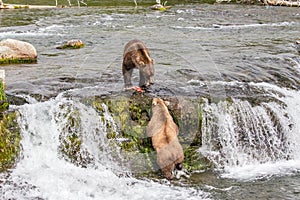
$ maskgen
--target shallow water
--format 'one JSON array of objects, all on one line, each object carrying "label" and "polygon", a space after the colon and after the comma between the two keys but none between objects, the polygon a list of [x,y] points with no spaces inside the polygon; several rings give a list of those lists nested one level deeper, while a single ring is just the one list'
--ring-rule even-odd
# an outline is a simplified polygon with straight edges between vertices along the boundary
[{"label": "shallow water", "polygon": [[[12,95],[28,96],[30,104],[18,107],[25,121],[19,121],[24,127],[29,124],[33,126],[22,131],[24,135],[41,133],[40,137],[26,138],[23,145],[30,145],[23,152],[31,156],[24,157],[10,175],[2,176],[0,190],[5,198],[22,199],[55,199],[63,197],[65,199],[98,199],[102,194],[105,199],[173,198],[183,199],[295,199],[300,198],[299,163],[299,147],[288,144],[287,148],[292,148],[293,159],[288,161],[276,160],[259,160],[253,164],[240,165],[241,160],[238,156],[231,158],[240,164],[223,164],[223,168],[213,172],[194,172],[190,178],[178,180],[171,183],[167,181],[118,177],[118,168],[113,162],[108,161],[108,167],[99,162],[94,168],[82,169],[58,158],[55,153],[57,134],[53,134],[61,124],[54,123],[55,114],[53,110],[58,109],[59,104],[70,104],[62,97],[62,93],[73,96],[76,105],[77,98],[123,91],[123,79],[120,72],[123,49],[126,42],[134,38],[142,39],[149,48],[156,65],[155,87],[165,87],[175,95],[199,96],[208,96],[212,99],[221,100],[230,97],[251,102],[250,110],[255,110],[255,102],[262,102],[277,109],[277,105],[268,102],[274,100],[283,102],[288,106],[277,110],[288,113],[295,128],[286,132],[293,133],[295,142],[299,141],[299,91],[300,57],[293,45],[299,36],[300,24],[300,8],[255,6],[251,5],[218,5],[195,4],[174,6],[166,12],[152,11],[145,7],[89,7],[46,10],[0,10],[0,39],[13,38],[30,42],[36,47],[39,55],[37,64],[29,64],[1,66],[6,72],[7,94]],[[71,39],[82,39],[86,44],[86,48],[75,50],[57,50],[57,46]],[[49,140],[51,133],[53,142],[44,147],[39,145],[40,141]],[[36,154],[40,150],[50,154],[49,158]],[[200,149],[201,153],[206,153],[213,158],[205,149]],[[133,79],[137,85],[138,78],[136,73]],[[32,97],[45,102],[31,101]],[[94,145],[91,140],[87,140],[88,145]]]},{"label": "shallow water", "polygon": [[[182,7],[174,7],[170,11],[162,13],[141,8],[136,10],[132,7],[112,7],[106,8],[100,7],[47,10],[34,10],[2,11],[1,16],[1,33],[0,38],[15,38],[27,41],[35,45],[39,53],[38,64],[22,67],[6,66],[7,76],[8,89],[31,93],[37,92],[46,96],[56,96],[59,89],[66,89],[74,87],[74,82],[80,86],[92,85],[110,80],[119,88],[122,83],[122,78],[119,72],[122,57],[123,47],[127,41],[133,38],[144,40],[151,50],[152,56],[155,60],[157,68],[157,83],[164,83],[160,80],[166,79],[170,87],[181,81],[188,81],[192,79],[208,81],[215,80],[250,82],[266,82],[282,86],[298,89],[299,81],[299,55],[292,45],[299,35],[299,13],[297,8],[247,6],[231,5],[194,5]],[[87,48],[74,51],[61,51],[54,48],[63,42],[74,38],[83,40],[87,44]],[[25,87],[14,87],[14,85],[23,84],[27,82]],[[22,16],[22,20],[13,20],[17,16]],[[20,25],[25,26],[11,26],[11,24]],[[188,69],[196,72],[186,71]],[[72,85],[67,83],[73,81]],[[29,75],[24,77],[24,73]],[[178,79],[177,83],[173,80]]]}]

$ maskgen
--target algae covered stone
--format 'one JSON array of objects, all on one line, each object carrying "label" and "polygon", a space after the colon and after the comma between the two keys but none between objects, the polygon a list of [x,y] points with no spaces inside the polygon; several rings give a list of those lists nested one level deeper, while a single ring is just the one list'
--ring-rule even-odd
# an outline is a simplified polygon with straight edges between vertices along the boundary
[{"label": "algae covered stone", "polygon": [[72,39],[74,40],[70,40],[63,44],[63,45],[56,47],[58,49],[77,49],[85,47],[85,43],[80,40]]},{"label": "algae covered stone", "polygon": [[[93,99],[93,105],[99,112],[103,116],[102,120],[107,120],[104,113],[108,111],[113,120],[107,124],[107,136],[110,140],[115,142],[121,149],[122,156],[128,165],[131,171],[139,176],[142,174],[148,175],[159,169],[159,167],[156,163],[156,155],[151,142],[151,138],[147,137],[146,132],[146,127],[150,120],[152,114],[151,109],[151,103],[153,98],[151,95],[136,93],[131,96],[121,96],[101,97]],[[198,150],[201,145],[201,136],[202,114],[201,104],[204,102],[200,99],[187,97],[178,97],[168,96],[163,99],[170,101],[170,107],[168,108],[175,122],[179,126],[180,132],[178,137],[183,146],[184,154],[186,158],[184,162],[184,168],[190,171],[200,170],[210,168],[211,164]]]},{"label": "algae covered stone", "polygon": [[4,81],[0,79],[1,83],[0,81],[0,113],[2,113],[7,110],[9,106],[4,90],[5,84],[4,86]]},{"label": "algae covered stone", "polygon": [[7,113],[3,114],[2,118],[0,121],[0,172],[6,170],[10,168],[14,165],[17,160],[19,156],[21,147],[20,143],[21,139],[20,132],[17,121],[17,112],[10,112],[12,113]]},{"label": "algae covered stone", "polygon": [[34,46],[31,44],[27,42],[22,41],[13,39],[7,39],[0,41],[0,64],[24,63],[33,63],[37,62],[37,52]]},{"label": "algae covered stone", "polygon": [[17,121],[17,112],[8,112],[8,104],[4,90],[4,86],[2,80],[0,83],[0,172],[5,170],[8,169],[14,165],[19,155],[21,147],[20,142],[21,138],[20,134],[20,130]]},{"label": "algae covered stone", "polygon": [[[86,122],[81,117],[81,110],[71,104],[62,105],[61,109],[65,110],[64,114],[60,114],[57,119],[66,123],[60,127],[60,137],[59,135],[60,144],[58,149],[61,157],[66,160],[78,166],[85,167],[92,165],[99,158],[95,157],[97,151],[109,153],[111,158],[118,162],[119,165],[127,169],[136,176],[157,176],[157,172],[159,171],[159,167],[156,162],[157,155],[152,145],[151,138],[146,136],[146,128],[152,115],[151,107],[153,95],[145,93],[135,93],[131,94],[125,93],[111,94],[108,96],[102,96],[83,99],[82,103],[88,107],[92,106],[99,117],[99,134],[106,138],[100,141],[105,141],[105,145],[99,145],[97,149],[93,149],[93,153],[86,145],[86,137],[83,133],[82,128]],[[183,97],[165,96],[164,99],[170,101],[170,107],[168,108],[176,124],[178,124],[180,131],[178,138],[182,144],[185,157],[184,168],[190,171],[205,169],[210,167],[210,163],[204,158],[198,150],[201,145],[201,108],[199,99],[187,97]]]}]

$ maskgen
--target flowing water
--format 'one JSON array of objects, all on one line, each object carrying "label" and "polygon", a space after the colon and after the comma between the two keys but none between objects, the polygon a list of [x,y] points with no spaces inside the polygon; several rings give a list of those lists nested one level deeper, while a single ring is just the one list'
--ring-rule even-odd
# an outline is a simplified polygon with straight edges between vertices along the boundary
[{"label": "flowing water", "polygon": [[[300,22],[299,8],[255,6],[253,5],[219,5],[193,4],[174,6],[166,12],[153,11],[145,7],[89,7],[43,10],[0,10],[0,39],[11,38],[23,40],[32,43],[37,49],[39,55],[37,64],[29,64],[1,66],[6,72],[7,95],[18,96],[26,99],[27,103],[22,105],[11,105],[20,112],[19,123],[22,135],[22,151],[20,159],[14,169],[0,176],[0,194],[3,199],[258,199],[300,199],[300,193],[300,120],[299,92],[300,74],[300,57],[293,43],[299,38]],[[120,72],[123,49],[126,42],[134,38],[142,39],[149,48],[156,65],[155,87],[165,87],[175,95],[192,97],[201,96],[208,101],[203,104],[202,135],[202,145],[198,151],[216,165],[214,170],[192,172],[190,178],[183,178],[172,182],[155,178],[135,178],[125,166],[121,166],[123,156],[115,157],[115,152],[106,136],[106,123],[110,123],[112,119],[106,110],[104,122],[93,107],[81,103],[81,98],[122,93],[123,79]],[[66,134],[67,118],[73,111],[78,113],[79,128],[85,150],[93,160],[83,168],[62,158],[58,150],[60,145],[60,136]],[[71,39],[82,39],[86,44],[86,48],[75,50],[57,50],[57,46]],[[138,82],[137,72],[132,80]]]}]

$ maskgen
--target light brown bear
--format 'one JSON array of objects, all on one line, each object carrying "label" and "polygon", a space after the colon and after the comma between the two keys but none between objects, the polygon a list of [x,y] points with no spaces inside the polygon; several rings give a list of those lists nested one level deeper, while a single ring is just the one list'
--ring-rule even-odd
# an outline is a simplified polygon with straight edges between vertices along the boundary
[{"label": "light brown bear", "polygon": [[167,107],[170,103],[159,98],[154,98],[152,102],[152,116],[150,121],[146,129],[147,136],[152,138],[152,144],[157,153],[157,163],[160,167],[164,175],[168,179],[173,179],[172,172],[176,166],[177,169],[182,169],[182,163],[184,159],[183,149],[178,140],[177,136],[179,131],[178,126],[174,122],[172,117],[169,112]]}]

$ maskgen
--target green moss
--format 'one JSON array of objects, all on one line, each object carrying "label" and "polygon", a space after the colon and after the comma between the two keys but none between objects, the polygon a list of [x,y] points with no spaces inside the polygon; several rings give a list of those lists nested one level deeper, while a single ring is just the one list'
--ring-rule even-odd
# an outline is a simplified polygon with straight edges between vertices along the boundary
[{"label": "green moss", "polygon": [[8,109],[9,105],[7,101],[6,95],[5,95],[3,83],[1,79],[0,80],[0,113],[2,113]]},{"label": "green moss", "polygon": [[15,112],[7,112],[9,106],[4,90],[4,86],[2,80],[0,80],[0,172],[6,170],[10,168],[14,165],[16,161],[19,156],[21,147],[20,143],[21,139],[20,130],[17,121],[17,113]]},{"label": "green moss", "polygon": [[[153,177],[157,178],[157,172],[159,168],[156,163],[156,153],[152,147],[151,138],[146,137],[146,127],[151,117],[151,104],[153,97],[147,94],[135,93],[130,96],[119,96],[121,95],[99,98],[94,99],[93,104],[96,109],[103,115],[104,109],[102,104],[106,104],[107,108],[118,128],[117,133],[113,131],[113,128],[111,124],[107,123],[107,132],[111,129],[112,134],[108,134],[107,137],[113,142],[117,143],[121,150],[122,156],[125,159],[121,162],[128,164],[133,174],[138,177]],[[202,139],[203,105],[207,103],[205,99],[203,98],[164,96],[163,99],[170,101],[168,108],[176,124],[178,124],[180,129],[179,136],[179,140],[183,147],[185,156],[184,164],[184,168],[191,172],[201,170],[207,170],[213,168],[213,164],[198,151],[202,144]],[[101,120],[106,120],[103,116]],[[123,140],[117,140],[121,138]]]},{"label": "green moss", "polygon": [[63,156],[65,159],[78,166],[85,167],[93,161],[93,159],[90,154],[86,150],[82,148],[82,141],[81,137],[75,134],[75,133],[67,134],[67,135],[63,137],[60,137],[61,143],[59,147],[59,149],[64,156]]},{"label": "green moss", "polygon": [[[150,112],[151,98],[140,94],[142,95],[136,95],[129,97],[121,96],[114,98],[99,98],[94,101],[93,105],[102,115],[105,111],[103,104],[107,106],[108,111],[111,115],[119,130],[120,134],[118,137],[125,137],[134,141],[138,141],[140,139],[145,137],[145,130],[148,123],[150,119]],[[113,126],[110,122],[106,122],[107,133],[109,133],[109,136],[116,135],[115,130],[113,130]],[[105,121],[103,114],[102,116],[102,120]]]},{"label": "green moss", "polygon": [[62,45],[56,48],[59,49],[77,49],[85,47],[85,44],[80,40],[71,40]]},{"label": "green moss", "polygon": [[195,171],[207,169],[213,167],[211,162],[207,159],[200,153],[198,151],[199,147],[189,147],[185,149],[184,152],[185,157],[183,165],[184,165],[184,168],[190,171]]},{"label": "green moss", "polygon": [[[155,160],[149,159],[154,157],[149,155],[154,154],[154,150],[151,143],[151,138],[146,137],[146,127],[150,119],[150,114],[152,98],[146,95],[138,93],[131,96],[105,97],[101,98],[97,98],[93,101],[93,105],[103,117],[101,119],[106,125],[107,138],[110,139],[112,143],[114,143],[121,148],[121,153],[125,160],[131,163],[130,166],[131,170],[143,171],[147,169],[152,169],[154,163],[155,165]],[[104,117],[104,115],[107,115],[107,110],[113,119],[113,122]]]},{"label": "green moss", "polygon": [[[119,96],[101,97],[93,99],[93,105],[102,116],[102,120],[106,122],[107,138],[116,143],[121,148],[121,152],[126,162],[130,163],[130,167],[135,169],[138,173],[137,176],[146,173],[150,173],[159,169],[156,163],[156,154],[152,146],[151,138],[146,137],[146,129],[151,117],[151,109],[153,97],[148,94],[139,93],[135,93],[130,96]],[[201,139],[202,111],[203,113],[202,106],[205,103],[203,99],[187,97],[175,97],[171,96],[162,98],[170,102],[169,110],[176,124],[178,124],[180,129],[179,140],[183,147],[185,156],[184,167],[190,171],[206,169],[211,167],[211,163],[197,151],[201,145]],[[113,124],[104,117],[105,110],[107,110],[113,119]],[[105,109],[103,105],[107,106]]]},{"label": "green moss", "polygon": [[35,58],[31,59],[27,58],[29,59],[12,58],[4,58],[6,59],[1,58],[0,60],[0,64],[17,64],[32,63],[37,63],[37,59]]},{"label": "green moss", "polygon": [[19,156],[21,147],[20,144],[21,138],[20,134],[20,130],[17,123],[17,115],[16,111],[11,113],[7,113],[3,114],[2,118],[0,121],[0,172],[8,169],[12,167],[15,163]]},{"label": "green moss", "polygon": [[61,49],[77,49],[85,47],[85,44],[74,45],[70,45],[67,44],[63,45],[60,47],[58,48]]},{"label": "green moss", "polygon": [[67,118],[67,122],[63,128],[62,129],[59,138],[60,142],[59,149],[63,158],[68,161],[78,166],[85,167],[89,164],[93,162],[93,158],[92,157],[87,150],[82,147],[81,128],[81,121],[78,110],[73,110],[69,109],[70,111],[66,113],[64,117]]}]

